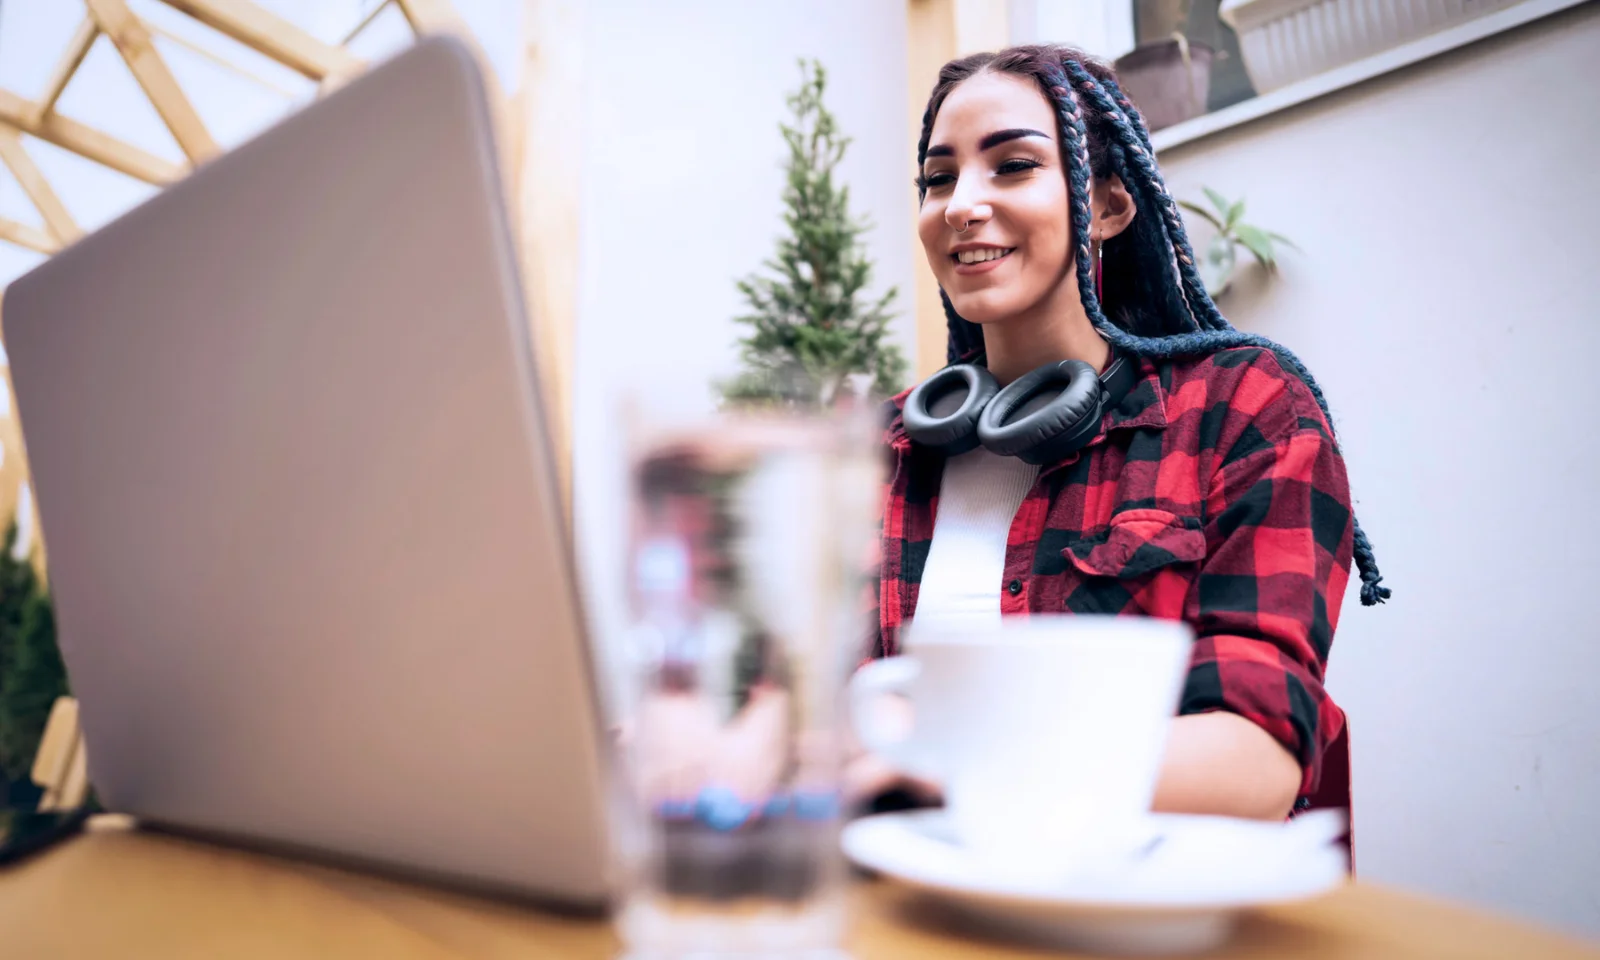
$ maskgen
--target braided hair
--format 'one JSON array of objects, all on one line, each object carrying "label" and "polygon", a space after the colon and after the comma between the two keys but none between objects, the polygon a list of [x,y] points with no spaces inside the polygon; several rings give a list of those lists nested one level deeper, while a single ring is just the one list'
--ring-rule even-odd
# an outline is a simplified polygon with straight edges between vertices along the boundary
[{"label": "braided hair", "polygon": [[[928,188],[921,176],[936,115],[950,92],[966,79],[987,71],[1032,78],[1057,115],[1066,178],[1079,292],[1088,318],[1108,344],[1123,351],[1161,361],[1204,356],[1229,347],[1252,346],[1268,350],[1310,390],[1331,428],[1332,418],[1325,398],[1307,367],[1288,349],[1263,336],[1234,329],[1224,318],[1202,284],[1181,215],[1160,174],[1146,127],[1136,107],[1119,86],[1111,67],[1073,48],[1056,45],[1030,45],[965,57],[944,65],[924,114],[917,153],[919,202]],[[1114,304],[1109,317],[1096,291],[1091,250],[1090,180],[1118,177],[1144,216],[1135,216],[1125,231],[1102,242],[1102,285],[1106,301]],[[953,363],[979,356],[984,348],[982,328],[957,315],[948,296],[940,290],[949,335],[947,357]],[[1358,521],[1353,521],[1353,557],[1362,582],[1360,601],[1369,607],[1389,598],[1369,542]]]}]

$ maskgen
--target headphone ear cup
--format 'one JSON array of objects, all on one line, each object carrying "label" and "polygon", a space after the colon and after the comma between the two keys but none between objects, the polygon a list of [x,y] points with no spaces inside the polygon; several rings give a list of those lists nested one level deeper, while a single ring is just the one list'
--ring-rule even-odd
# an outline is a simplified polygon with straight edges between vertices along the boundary
[{"label": "headphone ear cup", "polygon": [[1103,391],[1094,367],[1080,360],[1068,360],[1038,368],[1000,390],[984,410],[977,425],[978,439],[987,450],[1000,455],[1015,456],[1030,464],[1042,465],[1061,459],[1084,445],[1097,434],[1103,409]]},{"label": "headphone ear cup", "polygon": [[948,366],[912,389],[903,406],[902,417],[907,435],[916,443],[938,451],[948,457],[975,450],[979,444],[977,425],[980,416],[999,390],[998,384],[986,368],[970,364]]}]

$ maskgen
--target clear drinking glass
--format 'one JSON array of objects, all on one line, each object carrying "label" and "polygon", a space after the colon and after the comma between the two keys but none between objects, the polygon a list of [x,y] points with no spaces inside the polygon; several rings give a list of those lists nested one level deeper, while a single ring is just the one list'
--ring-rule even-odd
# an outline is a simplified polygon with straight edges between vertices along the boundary
[{"label": "clear drinking glass", "polygon": [[633,427],[629,454],[626,659],[630,682],[623,704],[622,757],[633,837],[617,924],[630,957],[836,956],[845,924],[844,869],[839,850],[843,686],[863,649],[870,622],[861,600],[879,479],[870,421],[858,415],[816,416],[712,416],[671,426]]}]

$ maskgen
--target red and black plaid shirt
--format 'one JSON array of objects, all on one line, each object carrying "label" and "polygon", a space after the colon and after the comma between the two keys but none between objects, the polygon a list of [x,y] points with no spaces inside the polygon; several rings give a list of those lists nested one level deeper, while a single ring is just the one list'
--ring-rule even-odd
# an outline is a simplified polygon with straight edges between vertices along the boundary
[{"label": "red and black plaid shirt", "polygon": [[[1268,351],[1242,346],[1199,359],[1158,363],[1142,359],[1142,379],[1106,418],[1102,432],[1085,449],[1043,469],[1011,522],[1000,594],[1002,615],[1042,612],[1107,613],[1184,619],[1198,635],[1179,713],[1229,710],[1260,725],[1298,758],[1304,771],[1300,795],[1316,789],[1324,751],[1343,729],[1344,715],[1323,690],[1324,669],[1351,567],[1353,519],[1345,467],[1322,413],[1307,388]],[[913,615],[935,525],[943,458],[910,442],[901,420],[902,393],[886,432],[890,453],[878,585],[879,629],[874,656],[897,653],[899,627]]]}]

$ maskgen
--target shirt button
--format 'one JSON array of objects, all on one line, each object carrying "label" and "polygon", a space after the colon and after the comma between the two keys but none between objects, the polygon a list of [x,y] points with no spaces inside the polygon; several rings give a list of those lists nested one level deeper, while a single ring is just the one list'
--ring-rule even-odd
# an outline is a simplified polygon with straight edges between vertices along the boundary
[{"label": "shirt button", "polygon": [[1012,579],[1007,586],[1007,590],[1011,596],[1017,596],[1023,591],[1023,582],[1019,579]]}]

